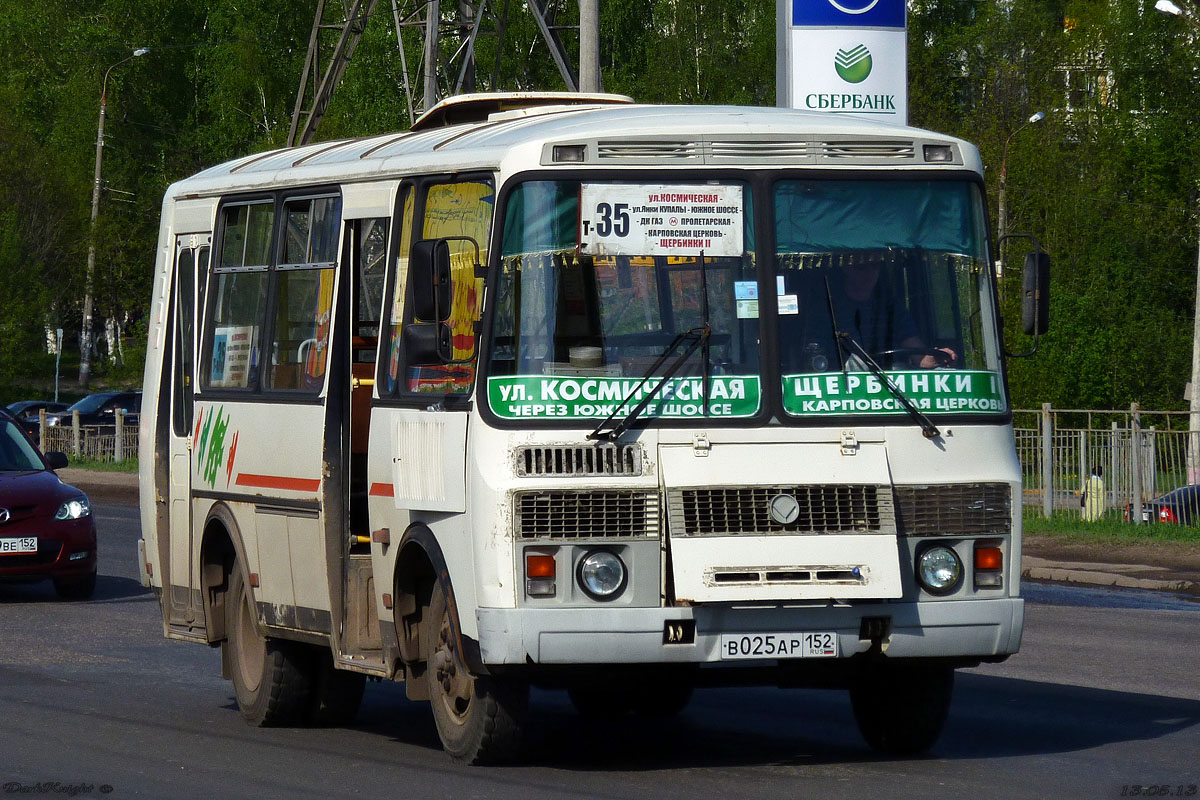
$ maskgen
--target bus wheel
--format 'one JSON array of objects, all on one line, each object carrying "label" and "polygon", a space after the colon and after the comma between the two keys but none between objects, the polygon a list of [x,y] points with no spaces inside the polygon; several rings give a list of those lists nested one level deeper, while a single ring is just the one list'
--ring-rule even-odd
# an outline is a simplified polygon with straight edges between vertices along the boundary
[{"label": "bus wheel", "polygon": [[446,596],[440,584],[434,584],[428,618],[425,677],[437,729],[444,748],[455,759],[471,764],[494,764],[511,760],[518,751],[524,722],[528,712],[529,686],[524,682],[492,676],[474,676],[468,671],[459,652]]},{"label": "bus wheel", "polygon": [[366,678],[364,674],[335,669],[331,652],[325,648],[321,648],[314,654],[315,682],[309,719],[312,724],[325,727],[342,727],[352,724],[360,707],[365,688]]},{"label": "bus wheel", "polygon": [[888,663],[866,668],[855,680],[849,693],[855,718],[862,736],[873,749],[890,755],[907,756],[920,754],[931,748],[942,732],[948,715],[953,690],[954,670],[947,666],[923,663]]},{"label": "bus wheel", "polygon": [[251,607],[251,598],[239,565],[235,564],[230,577],[227,602],[226,639],[223,645],[228,651],[228,660],[238,706],[244,718],[253,725],[262,727],[285,726],[303,722],[311,702],[313,659],[301,644],[261,637],[256,627]]}]

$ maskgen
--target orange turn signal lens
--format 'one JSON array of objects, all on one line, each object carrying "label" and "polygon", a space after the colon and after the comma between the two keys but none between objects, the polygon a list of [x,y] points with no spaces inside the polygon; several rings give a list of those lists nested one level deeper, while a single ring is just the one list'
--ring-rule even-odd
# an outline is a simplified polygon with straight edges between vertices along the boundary
[{"label": "orange turn signal lens", "polygon": [[976,570],[1001,570],[1003,567],[1003,555],[1002,550],[998,547],[976,547],[974,551],[974,566]]},{"label": "orange turn signal lens", "polygon": [[555,565],[555,557],[552,555],[540,554],[526,554],[526,578],[554,578],[556,570]]}]

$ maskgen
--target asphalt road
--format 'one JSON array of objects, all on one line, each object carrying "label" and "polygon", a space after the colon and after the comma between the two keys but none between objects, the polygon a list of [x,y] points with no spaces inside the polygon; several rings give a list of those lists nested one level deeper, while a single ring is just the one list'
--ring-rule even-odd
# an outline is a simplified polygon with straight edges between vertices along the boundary
[{"label": "asphalt road", "polygon": [[215,649],[164,640],[157,604],[136,580],[135,543],[138,536],[135,508],[99,505],[95,510],[101,535],[100,584],[92,603],[58,602],[50,585],[0,586],[0,797],[13,796],[330,798],[335,797],[443,798],[854,797],[1132,797],[1134,787],[1153,787],[1153,796],[1199,796],[1200,749],[1200,606],[1187,600],[1146,593],[1030,585],[1023,651],[1004,664],[961,671],[949,725],[930,757],[911,760],[880,759],[862,745],[843,693],[768,689],[700,691],[681,718],[665,721],[637,719],[595,728],[574,714],[563,693],[536,692],[529,755],[522,766],[492,769],[460,767],[441,753],[428,707],[405,700],[402,685],[371,683],[355,727],[344,729],[252,729],[239,716]]}]

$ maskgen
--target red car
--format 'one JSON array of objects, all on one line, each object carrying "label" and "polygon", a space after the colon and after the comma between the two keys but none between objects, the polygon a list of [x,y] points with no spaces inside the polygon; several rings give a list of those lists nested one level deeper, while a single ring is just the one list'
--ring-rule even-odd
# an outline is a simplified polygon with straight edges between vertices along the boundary
[{"label": "red car", "polygon": [[62,482],[52,470],[67,466],[66,455],[53,451],[43,456],[13,419],[5,413],[0,418],[0,582],[30,582],[51,579],[60,597],[72,600],[87,599],[94,593],[97,570],[97,536],[88,498],[78,489]]}]

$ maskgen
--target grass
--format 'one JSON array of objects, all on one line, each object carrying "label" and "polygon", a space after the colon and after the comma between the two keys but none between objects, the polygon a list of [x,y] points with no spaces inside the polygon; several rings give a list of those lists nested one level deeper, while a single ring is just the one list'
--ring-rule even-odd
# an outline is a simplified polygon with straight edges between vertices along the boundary
[{"label": "grass", "polygon": [[1176,524],[1154,524],[1134,525],[1121,520],[1120,512],[1110,512],[1107,518],[1095,521],[1085,521],[1066,512],[1057,512],[1051,519],[1046,519],[1038,513],[1026,511],[1023,518],[1024,533],[1032,535],[1049,536],[1071,540],[1111,543],[1147,544],[1167,541],[1200,544],[1200,529]]},{"label": "grass", "polygon": [[135,458],[117,462],[102,461],[82,456],[77,457],[68,455],[70,468],[109,472],[138,474],[138,460]]}]

